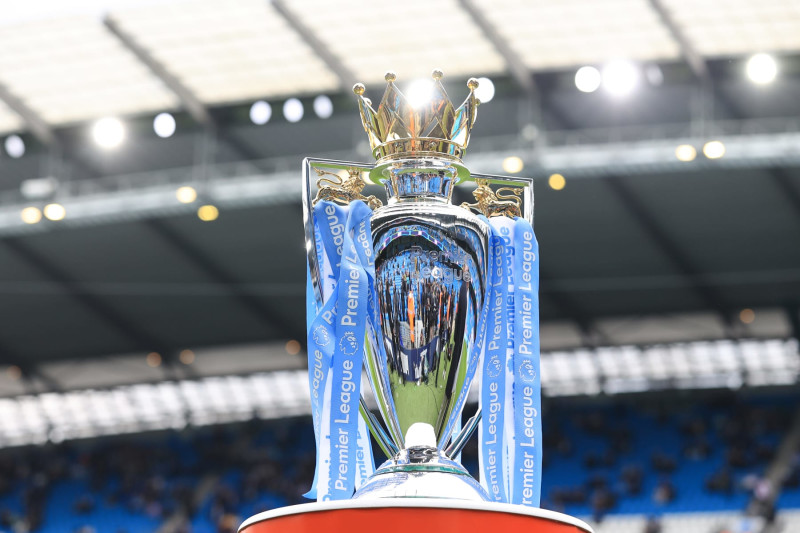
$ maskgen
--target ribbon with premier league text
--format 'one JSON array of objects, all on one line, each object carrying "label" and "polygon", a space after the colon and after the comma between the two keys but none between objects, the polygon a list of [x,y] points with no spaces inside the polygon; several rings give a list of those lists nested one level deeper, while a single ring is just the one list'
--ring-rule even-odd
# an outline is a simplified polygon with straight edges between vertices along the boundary
[{"label": "ribbon with premier league text", "polygon": [[488,296],[491,306],[487,324],[486,343],[481,371],[481,387],[480,402],[483,415],[479,429],[481,482],[493,501],[539,507],[540,496],[542,456],[541,391],[539,351],[538,264],[538,245],[531,225],[522,218],[497,217],[490,220],[491,228],[489,287]]},{"label": "ribbon with premier league text", "polygon": [[359,412],[361,373],[366,321],[374,316],[370,294],[373,289],[374,267],[369,220],[372,212],[363,202],[357,201],[344,208],[323,200],[314,209],[314,216],[321,289],[325,297],[321,308],[314,303],[315,317],[309,317],[308,336],[309,382],[317,451],[317,465],[312,489],[305,495],[318,501],[350,498],[355,488],[372,474],[374,467],[366,425]]},{"label": "ribbon with premier league text", "polygon": [[[467,371],[468,376],[480,372],[480,402],[483,415],[479,429],[481,482],[492,500],[538,507],[540,498],[542,453],[541,386],[539,367],[538,246],[531,224],[521,218],[494,217],[486,221],[491,227],[486,299],[479,311],[474,348],[481,357],[469,357],[473,364]],[[363,202],[355,201],[345,208],[323,200],[314,207],[316,252],[323,303],[313,297],[313,287],[308,283],[310,311],[307,317],[309,382],[317,451],[317,466],[313,485],[306,497],[322,500],[350,498],[354,490],[373,473],[374,467],[366,424],[359,413],[360,380],[366,327],[380,331],[374,283],[375,271],[370,225],[371,211]],[[466,400],[466,389],[458,397]]]}]

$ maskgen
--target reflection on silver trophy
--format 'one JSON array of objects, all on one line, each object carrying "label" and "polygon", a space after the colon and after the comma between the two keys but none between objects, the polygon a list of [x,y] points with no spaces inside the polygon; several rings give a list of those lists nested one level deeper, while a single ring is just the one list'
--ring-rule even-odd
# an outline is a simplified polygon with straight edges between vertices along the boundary
[{"label": "reflection on silver trophy", "polygon": [[[482,500],[496,499],[456,459],[481,420],[480,410],[461,428],[461,419],[468,392],[485,358],[492,379],[502,378],[506,351],[486,357],[486,338],[496,306],[492,284],[508,283],[491,270],[504,259],[493,250],[493,217],[530,222],[532,218],[532,184],[530,180],[471,175],[461,162],[477,112],[476,80],[467,82],[471,93],[460,107],[454,108],[441,84],[441,71],[435,71],[431,100],[414,108],[394,85],[394,74],[386,74],[388,85],[377,110],[364,95],[364,85],[355,85],[361,116],[378,163],[374,167],[362,164],[306,159],[304,193],[306,237],[313,306],[320,317],[332,298],[340,298],[334,315],[341,318],[343,295],[351,278],[336,278],[337,269],[348,261],[348,249],[333,205],[346,206],[360,199],[372,210],[367,233],[356,232],[353,240],[371,234],[365,266],[371,292],[365,306],[365,336],[363,361],[385,428],[367,409],[362,397],[359,410],[375,439],[390,458],[369,477],[356,483],[354,498],[431,497]],[[347,353],[360,346],[358,338],[328,339],[336,328],[324,325],[310,329],[309,346],[312,401],[325,390],[324,382],[335,373],[321,371],[318,360],[326,357],[324,348],[332,340],[346,341]],[[332,429],[326,425],[322,400],[316,418],[318,450],[331,446],[332,456],[338,449]],[[475,204],[454,205],[451,201],[456,184],[474,181]],[[384,186],[387,197],[386,206],[375,196],[362,195],[367,184]],[[536,362],[525,377],[538,375],[538,314],[537,310]],[[318,472],[318,490],[324,481],[338,474]],[[339,351],[331,357],[332,364],[350,354]],[[498,322],[513,314],[508,306],[503,306],[504,314]],[[341,446],[355,446],[349,438],[341,440]],[[324,469],[326,455],[317,456]]]}]

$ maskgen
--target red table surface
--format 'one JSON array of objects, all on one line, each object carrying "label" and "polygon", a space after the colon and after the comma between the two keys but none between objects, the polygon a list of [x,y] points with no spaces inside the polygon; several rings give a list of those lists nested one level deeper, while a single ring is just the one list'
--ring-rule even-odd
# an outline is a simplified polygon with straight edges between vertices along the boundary
[{"label": "red table surface", "polygon": [[445,508],[384,507],[380,508],[363,508],[327,510],[280,516],[254,523],[240,530],[240,533],[313,533],[341,532],[352,533],[453,533],[521,531],[535,533],[586,533],[575,525],[553,521],[545,518],[508,513],[478,510]]}]

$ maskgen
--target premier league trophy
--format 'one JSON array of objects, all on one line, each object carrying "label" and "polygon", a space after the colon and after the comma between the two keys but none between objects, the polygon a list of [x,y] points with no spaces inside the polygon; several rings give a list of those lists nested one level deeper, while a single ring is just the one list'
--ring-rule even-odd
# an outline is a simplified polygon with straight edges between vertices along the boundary
[{"label": "premier league trophy", "polygon": [[[592,532],[586,524],[571,517],[539,509],[542,448],[540,406],[538,283],[538,247],[533,230],[533,182],[529,179],[470,174],[462,160],[477,113],[476,80],[468,80],[469,97],[456,109],[441,84],[442,72],[436,70],[429,100],[413,106],[394,84],[395,74],[386,74],[388,85],[376,110],[359,83],[354,88],[363,124],[377,161],[376,165],[314,159],[304,160],[303,193],[308,269],[307,305],[309,385],[317,451],[317,467],[312,488],[306,496],[319,502],[284,508],[252,517],[239,528],[242,533],[266,533],[276,531],[406,531],[409,525],[427,532],[478,531],[489,527],[522,528],[543,533]],[[480,483],[460,463],[460,451],[476,430],[480,441]],[[478,411],[462,426],[462,414],[472,382],[479,386],[480,400]],[[383,424],[370,410],[361,392],[362,370],[367,374]],[[474,203],[452,204],[455,185],[474,184]],[[378,468],[374,467],[370,435],[389,459]],[[386,206],[370,189],[385,188]]]}]

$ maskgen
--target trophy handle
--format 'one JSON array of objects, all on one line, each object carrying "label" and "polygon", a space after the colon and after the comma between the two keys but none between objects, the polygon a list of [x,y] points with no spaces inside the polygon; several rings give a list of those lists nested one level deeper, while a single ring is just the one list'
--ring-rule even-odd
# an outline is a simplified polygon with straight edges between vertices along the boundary
[{"label": "trophy handle", "polygon": [[393,457],[400,451],[394,443],[388,436],[375,416],[369,409],[362,394],[359,399],[359,410],[365,421],[373,437],[388,459]]},{"label": "trophy handle", "polygon": [[462,450],[477,428],[482,416],[482,412],[480,408],[477,411],[466,423],[459,434],[451,440],[451,444],[444,450],[446,456],[451,458],[457,456]]}]

